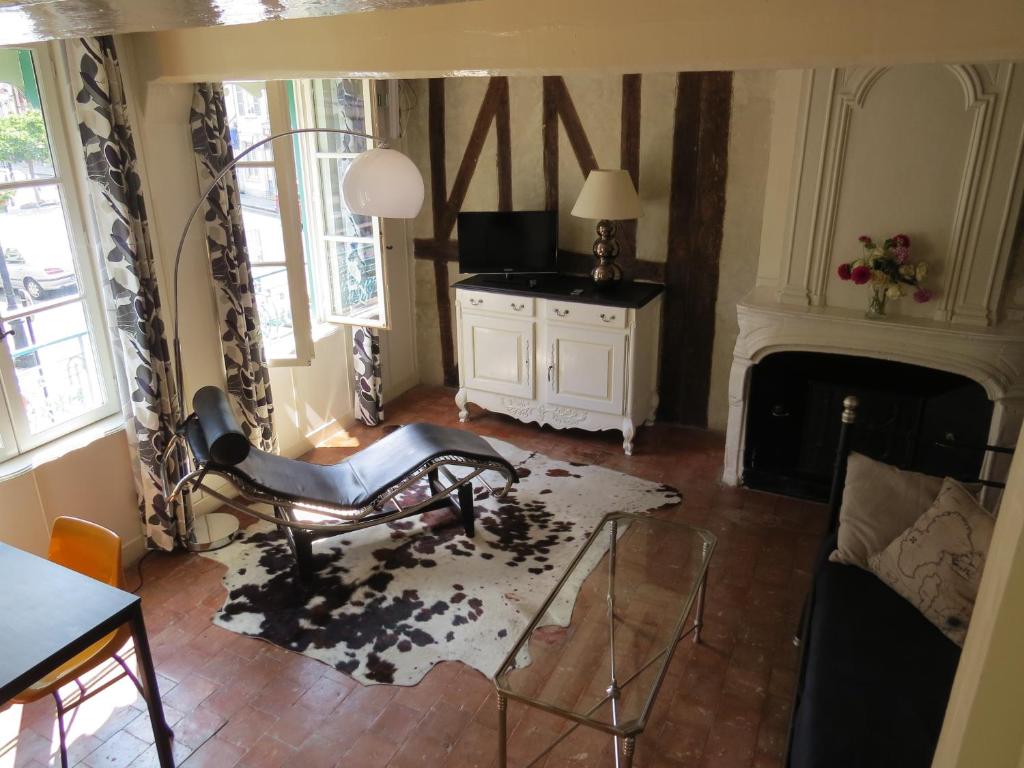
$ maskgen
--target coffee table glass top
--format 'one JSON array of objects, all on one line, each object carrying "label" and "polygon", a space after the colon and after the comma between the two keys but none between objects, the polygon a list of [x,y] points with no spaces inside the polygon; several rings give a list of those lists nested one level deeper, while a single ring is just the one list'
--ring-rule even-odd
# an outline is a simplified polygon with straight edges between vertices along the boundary
[{"label": "coffee table glass top", "polygon": [[[715,537],[705,530],[666,520],[623,513],[606,515],[504,662],[494,680],[499,691],[514,698],[615,734],[629,735],[642,730],[677,641],[693,630],[698,596],[715,544]],[[614,676],[619,692],[615,703],[608,692]],[[573,607],[572,590],[582,582],[578,598]],[[613,554],[609,550],[614,530],[617,537]],[[608,618],[610,605],[614,607],[614,619]]]}]

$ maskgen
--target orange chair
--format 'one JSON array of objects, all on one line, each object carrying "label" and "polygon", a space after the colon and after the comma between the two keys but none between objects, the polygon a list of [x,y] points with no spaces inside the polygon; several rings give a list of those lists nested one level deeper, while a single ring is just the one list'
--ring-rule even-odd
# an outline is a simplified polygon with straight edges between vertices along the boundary
[{"label": "orange chair", "polygon": [[[63,768],[68,768],[64,714],[126,676],[130,678],[144,697],[144,690],[137,677],[117,653],[131,637],[130,627],[126,624],[95,643],[13,698],[14,703],[26,704],[52,694],[56,704],[60,741],[61,763]],[[55,520],[49,543],[48,559],[56,563],[115,587],[122,587],[122,550],[119,536],[105,527],[80,519],[69,517],[60,517]],[[123,672],[87,693],[78,678],[110,659],[114,659],[121,667]],[[73,681],[78,687],[77,697],[69,703],[61,699],[59,689]]]}]

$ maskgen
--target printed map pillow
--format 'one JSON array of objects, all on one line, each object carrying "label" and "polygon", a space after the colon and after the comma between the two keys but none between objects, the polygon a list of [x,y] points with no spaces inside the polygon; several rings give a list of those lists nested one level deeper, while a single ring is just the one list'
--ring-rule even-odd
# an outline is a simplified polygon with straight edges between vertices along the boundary
[{"label": "printed map pillow", "polygon": [[954,480],[947,478],[933,504],[918,520],[883,550],[868,559],[868,566],[880,579],[917,608],[951,640],[962,646],[967,632],[991,538],[994,522],[967,489]]}]

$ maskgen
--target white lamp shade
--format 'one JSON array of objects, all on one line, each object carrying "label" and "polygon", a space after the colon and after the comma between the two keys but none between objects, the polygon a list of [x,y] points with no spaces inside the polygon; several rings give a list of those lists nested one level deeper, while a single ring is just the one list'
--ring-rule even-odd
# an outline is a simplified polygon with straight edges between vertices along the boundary
[{"label": "white lamp shade", "polygon": [[351,211],[358,214],[388,218],[414,218],[420,211],[424,198],[424,182],[419,170],[407,156],[396,150],[384,148],[373,148],[359,155],[351,162],[342,182],[342,191],[346,206]]},{"label": "white lamp shade", "polygon": [[596,169],[590,173],[571,212],[573,216],[590,219],[630,220],[639,218],[642,214],[640,201],[630,175],[626,170],[616,169]]}]

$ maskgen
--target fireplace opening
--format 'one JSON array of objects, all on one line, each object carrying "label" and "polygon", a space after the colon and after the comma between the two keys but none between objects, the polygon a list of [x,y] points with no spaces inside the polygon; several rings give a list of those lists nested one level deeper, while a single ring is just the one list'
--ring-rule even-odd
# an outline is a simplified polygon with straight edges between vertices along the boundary
[{"label": "fireplace opening", "polygon": [[827,500],[838,439],[843,398],[854,394],[860,401],[852,450],[905,469],[966,480],[979,477],[994,406],[979,383],[960,375],[909,364],[863,357],[811,352],[784,352],[771,355],[752,368],[747,414],[743,483],[748,487],[817,500]]}]

